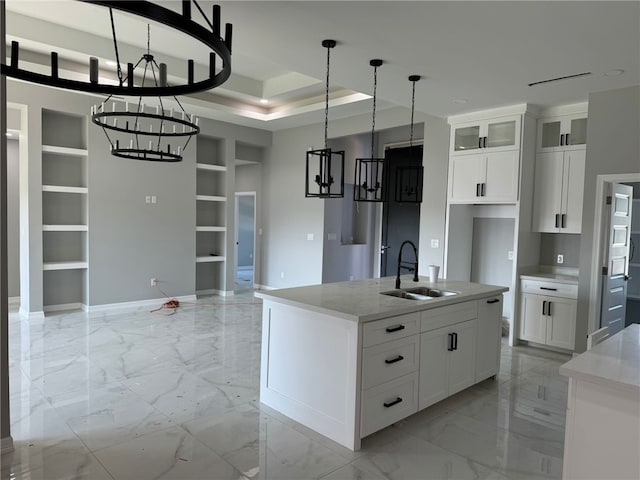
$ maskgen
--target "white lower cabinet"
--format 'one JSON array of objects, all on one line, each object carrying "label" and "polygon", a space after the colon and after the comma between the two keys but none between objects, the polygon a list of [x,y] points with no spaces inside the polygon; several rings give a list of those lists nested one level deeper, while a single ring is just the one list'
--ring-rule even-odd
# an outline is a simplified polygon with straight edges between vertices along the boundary
[{"label": "white lower cabinet", "polygon": [[474,319],[461,323],[427,332],[421,334],[420,388],[419,393],[419,409],[425,408],[475,383],[475,355],[476,323]]},{"label": "white lower cabinet", "polygon": [[[566,285],[560,285],[549,282],[523,282],[520,304],[520,339],[569,350],[575,350],[575,333],[577,301],[573,293],[573,287],[569,290]],[[547,294],[530,293],[536,290]],[[568,296],[558,296],[563,294]]]},{"label": "white lower cabinet", "polygon": [[476,375],[475,379],[476,383],[498,374],[500,365],[500,351],[502,331],[501,321],[503,308],[502,294],[498,296],[481,300],[478,301],[476,355]]}]

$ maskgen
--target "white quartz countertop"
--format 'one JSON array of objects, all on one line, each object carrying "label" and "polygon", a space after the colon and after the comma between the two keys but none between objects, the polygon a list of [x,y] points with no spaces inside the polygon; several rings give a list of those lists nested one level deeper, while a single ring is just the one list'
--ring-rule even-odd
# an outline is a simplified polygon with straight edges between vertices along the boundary
[{"label": "white quartz countertop", "polygon": [[411,300],[380,294],[395,289],[395,277],[389,277],[347,282],[340,282],[256,292],[256,297],[359,322],[365,322],[402,314],[410,313],[500,294],[509,290],[505,287],[479,284],[475,283],[440,279],[432,284],[427,277],[419,277],[419,282],[413,282],[411,275],[401,277],[401,289],[425,286],[427,287],[458,292],[455,296],[438,297],[428,300]]},{"label": "white quartz countertop", "polygon": [[633,324],[608,338],[588,351],[574,358],[560,367],[560,374],[574,378],[581,379],[609,387],[616,388],[630,389],[640,394],[640,324]]},{"label": "white quartz countertop", "polygon": [[534,273],[524,274],[520,275],[521,279],[533,280],[552,281],[558,283],[577,285],[578,283],[578,277],[573,275],[561,274],[557,273],[545,272],[538,272]]}]

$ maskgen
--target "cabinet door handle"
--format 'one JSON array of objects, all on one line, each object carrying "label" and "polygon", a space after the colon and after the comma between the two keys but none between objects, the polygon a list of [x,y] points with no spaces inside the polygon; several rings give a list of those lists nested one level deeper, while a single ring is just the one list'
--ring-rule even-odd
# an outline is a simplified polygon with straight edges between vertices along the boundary
[{"label": "cabinet door handle", "polygon": [[479,137],[478,142],[478,148],[482,148],[482,137]]},{"label": "cabinet door handle", "polygon": [[568,146],[569,144],[569,136],[570,134],[568,133],[566,134],[565,135],[565,146]]},{"label": "cabinet door handle", "polygon": [[448,335],[449,341],[449,345],[447,349],[449,351],[453,351],[454,349],[453,339],[454,333],[449,333]]},{"label": "cabinet door handle", "polygon": [[453,349],[453,350],[457,350],[458,346],[458,334],[454,332],[453,335],[454,342]]},{"label": "cabinet door handle", "polygon": [[392,364],[400,361],[404,359],[405,358],[401,355],[398,355],[398,356],[392,359],[385,359],[385,363],[388,364]]},{"label": "cabinet door handle", "polygon": [[560,224],[559,220],[560,215],[558,214],[556,214],[555,217],[555,228],[559,228],[559,224]]},{"label": "cabinet door handle", "polygon": [[481,186],[481,196],[486,196],[486,183],[482,183]]},{"label": "cabinet door handle", "polygon": [[552,307],[552,303],[550,300],[548,303],[547,310],[547,314],[548,316],[552,316],[552,312],[551,307]]},{"label": "cabinet door handle", "polygon": [[499,302],[501,300],[497,298],[495,299],[487,300],[486,304],[494,304]]},{"label": "cabinet door handle", "polygon": [[561,226],[562,228],[566,228],[566,214],[561,214]]},{"label": "cabinet door handle", "polygon": [[383,404],[385,408],[389,408],[393,406],[402,402],[404,400],[400,397],[397,397],[396,400],[390,402],[384,403]]},{"label": "cabinet door handle", "polygon": [[403,330],[406,327],[403,325],[396,325],[398,326],[391,327],[387,327],[386,330],[387,333],[391,333]]},{"label": "cabinet door handle", "polygon": [[481,185],[482,185],[481,183],[477,183],[476,186],[476,197],[478,197],[482,196],[482,192]]},{"label": "cabinet door handle", "polygon": [[564,146],[564,136],[565,135],[561,134],[560,141],[560,145],[563,146]]},{"label": "cabinet door handle", "polygon": [[542,315],[545,316],[546,314],[546,307],[547,301],[543,301],[542,310]]},{"label": "cabinet door handle", "polygon": [[540,287],[541,290],[553,291],[557,291],[557,288],[547,287]]},{"label": "cabinet door handle", "polygon": [[487,137],[485,136],[483,140],[483,148],[487,148]]}]

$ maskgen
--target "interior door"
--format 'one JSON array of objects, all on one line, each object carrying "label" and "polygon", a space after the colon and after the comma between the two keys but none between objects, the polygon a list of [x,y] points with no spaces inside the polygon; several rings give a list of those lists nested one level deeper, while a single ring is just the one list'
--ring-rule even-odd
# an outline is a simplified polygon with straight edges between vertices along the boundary
[{"label": "interior door", "polygon": [[[414,145],[413,147],[395,148],[386,150],[385,155],[384,184],[387,188],[388,196],[383,206],[382,233],[382,243],[380,263],[380,277],[396,275],[399,249],[403,241],[410,240],[417,246],[419,239],[420,203],[395,202],[396,176],[398,167],[405,166],[421,166],[423,147]],[[410,248],[405,247],[403,254],[403,260],[413,262],[413,253]]]},{"label": "interior door", "polygon": [[608,326],[610,335],[614,334],[624,328],[625,323],[627,288],[627,282],[629,278],[629,260],[633,187],[616,183],[606,183],[607,191],[606,199],[608,208],[609,224],[608,238],[604,258],[606,262],[602,270],[603,277],[602,300],[600,327]]}]

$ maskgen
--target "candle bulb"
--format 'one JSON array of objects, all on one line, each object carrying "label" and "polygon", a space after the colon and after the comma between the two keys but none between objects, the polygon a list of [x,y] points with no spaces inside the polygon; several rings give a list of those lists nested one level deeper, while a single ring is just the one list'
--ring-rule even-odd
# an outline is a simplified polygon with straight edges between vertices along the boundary
[{"label": "candle bulb", "polygon": [[195,121],[195,125],[198,126],[199,121],[199,117],[196,117]]},{"label": "candle bulb", "polygon": [[115,100],[112,104],[112,112],[115,112],[116,110],[116,104]]},{"label": "candle bulb", "polygon": [[99,63],[98,58],[94,57],[90,57],[89,64],[89,71],[90,83],[94,83],[94,84],[99,82]]},{"label": "candle bulb", "polygon": [[102,102],[100,107],[101,111],[105,112],[104,111],[104,109],[105,105],[104,102]]},{"label": "candle bulb", "polygon": [[113,126],[116,127],[117,127],[117,118],[114,118]]},{"label": "candle bulb", "polygon": [[148,149],[151,150],[152,150],[152,140],[149,141],[149,145]]},{"label": "candle bulb", "polygon": [[173,132],[175,135],[176,131],[176,125],[173,125]]},{"label": "candle bulb", "polygon": [[132,149],[133,149],[133,139],[131,139],[130,142],[129,148]]},{"label": "candle bulb", "polygon": [[177,154],[180,155],[181,153],[181,151],[182,147],[180,146],[178,146]]},{"label": "candle bulb", "polygon": [[172,107],[170,110],[170,115],[168,116],[173,117],[174,115],[174,110]]},{"label": "candle bulb", "polygon": [[160,115],[160,107],[158,106],[156,106],[156,115]]}]

